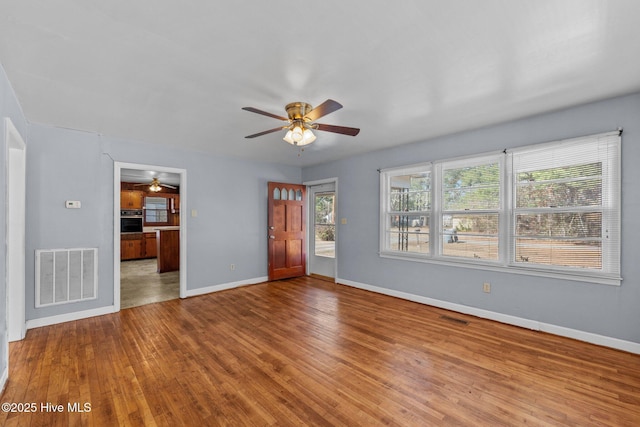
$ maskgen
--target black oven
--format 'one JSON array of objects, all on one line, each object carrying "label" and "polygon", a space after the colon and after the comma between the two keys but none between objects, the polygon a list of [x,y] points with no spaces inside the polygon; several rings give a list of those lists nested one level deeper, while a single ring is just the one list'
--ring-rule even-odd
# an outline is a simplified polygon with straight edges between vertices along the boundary
[{"label": "black oven", "polygon": [[136,232],[143,232],[143,225],[142,210],[121,210],[121,233]]}]

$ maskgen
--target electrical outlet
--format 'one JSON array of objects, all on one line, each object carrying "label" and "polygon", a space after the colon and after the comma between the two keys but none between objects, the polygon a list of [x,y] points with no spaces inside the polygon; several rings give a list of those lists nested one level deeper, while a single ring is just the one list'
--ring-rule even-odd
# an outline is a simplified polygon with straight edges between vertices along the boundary
[{"label": "electrical outlet", "polygon": [[483,292],[488,293],[492,292],[491,291],[491,284],[488,282],[484,282],[483,285]]},{"label": "electrical outlet", "polygon": [[233,270],[231,271],[235,270],[235,264],[230,264],[230,270]]}]

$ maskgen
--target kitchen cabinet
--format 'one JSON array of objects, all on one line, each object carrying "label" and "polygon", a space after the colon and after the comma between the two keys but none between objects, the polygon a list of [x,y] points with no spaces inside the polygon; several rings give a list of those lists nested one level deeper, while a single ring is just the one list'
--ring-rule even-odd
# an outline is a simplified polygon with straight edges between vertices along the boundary
[{"label": "kitchen cabinet", "polygon": [[147,232],[143,234],[144,246],[144,258],[155,258],[157,255],[157,241],[155,232]]},{"label": "kitchen cabinet", "polygon": [[143,237],[142,233],[127,233],[121,235],[121,260],[125,260],[138,259],[143,257]]},{"label": "kitchen cabinet", "polygon": [[121,209],[143,209],[144,192],[140,191],[132,190],[121,190]]},{"label": "kitchen cabinet", "polygon": [[149,258],[155,258],[157,255],[157,241],[155,232],[149,232],[145,233],[125,233],[121,234],[121,260],[129,260]]}]

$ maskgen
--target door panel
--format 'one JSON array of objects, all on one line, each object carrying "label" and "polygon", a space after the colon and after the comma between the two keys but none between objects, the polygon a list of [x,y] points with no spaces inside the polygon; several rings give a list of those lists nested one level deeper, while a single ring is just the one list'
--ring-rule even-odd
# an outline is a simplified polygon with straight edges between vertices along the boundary
[{"label": "door panel", "polygon": [[306,232],[305,213],[305,199],[306,187],[302,185],[268,182],[268,220],[269,236],[268,240],[269,274],[269,280],[274,280],[305,275],[306,258],[305,245]]}]

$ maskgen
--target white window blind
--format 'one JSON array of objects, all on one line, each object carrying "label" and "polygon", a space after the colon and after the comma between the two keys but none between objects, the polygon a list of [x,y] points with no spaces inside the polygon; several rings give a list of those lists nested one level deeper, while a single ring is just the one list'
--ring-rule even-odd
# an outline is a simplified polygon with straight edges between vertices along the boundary
[{"label": "white window blind", "polygon": [[598,272],[615,276],[619,275],[620,219],[620,191],[619,186],[620,136],[618,132],[597,135],[530,147],[512,151],[513,203],[513,233],[511,253],[512,265],[580,270]]}]

